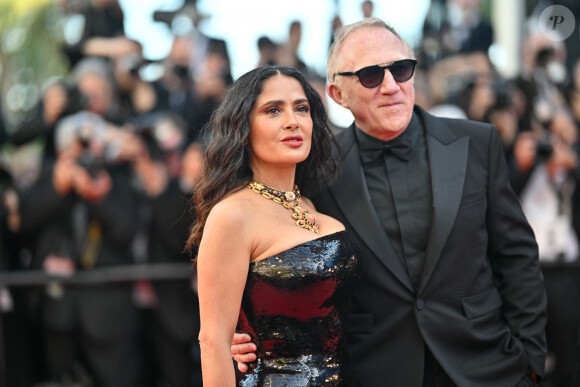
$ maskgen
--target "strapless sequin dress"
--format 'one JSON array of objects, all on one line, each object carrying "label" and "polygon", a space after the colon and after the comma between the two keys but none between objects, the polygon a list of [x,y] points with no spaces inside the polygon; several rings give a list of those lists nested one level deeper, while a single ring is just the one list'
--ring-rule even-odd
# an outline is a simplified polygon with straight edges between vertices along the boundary
[{"label": "strapless sequin dress", "polygon": [[244,375],[238,375],[238,385],[243,387],[264,386],[296,387],[309,386],[357,386],[347,347],[345,322],[351,296],[362,269],[356,241],[347,231],[340,231],[296,246],[269,258],[251,263],[243,298],[237,329],[250,334],[257,346],[257,361],[250,365],[251,371]]}]

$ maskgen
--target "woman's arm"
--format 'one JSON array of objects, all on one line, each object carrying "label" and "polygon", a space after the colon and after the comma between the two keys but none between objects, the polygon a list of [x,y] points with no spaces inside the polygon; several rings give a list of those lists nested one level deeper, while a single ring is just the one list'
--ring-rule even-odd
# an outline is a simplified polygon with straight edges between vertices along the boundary
[{"label": "woman's arm", "polygon": [[201,324],[199,336],[202,364],[203,384],[208,387],[225,386],[230,387],[235,385],[235,376],[230,348],[240,310],[241,301],[249,266],[252,243],[252,238],[250,234],[251,224],[248,220],[248,214],[238,202],[230,199],[219,203],[211,211],[207,220],[197,259],[198,285]]}]

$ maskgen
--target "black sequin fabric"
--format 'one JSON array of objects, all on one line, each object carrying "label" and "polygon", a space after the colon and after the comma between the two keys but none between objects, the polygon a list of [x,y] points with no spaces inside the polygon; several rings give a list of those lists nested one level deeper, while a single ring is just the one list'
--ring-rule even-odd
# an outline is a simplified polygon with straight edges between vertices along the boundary
[{"label": "black sequin fabric", "polygon": [[356,386],[353,368],[350,361],[346,341],[346,330],[344,326],[350,298],[361,272],[357,243],[346,230],[312,240],[260,261],[251,263],[243,298],[237,329],[250,334],[257,346],[257,361],[250,365],[251,371],[244,375],[238,375],[238,386],[248,387],[261,386],[297,387],[308,386]]}]

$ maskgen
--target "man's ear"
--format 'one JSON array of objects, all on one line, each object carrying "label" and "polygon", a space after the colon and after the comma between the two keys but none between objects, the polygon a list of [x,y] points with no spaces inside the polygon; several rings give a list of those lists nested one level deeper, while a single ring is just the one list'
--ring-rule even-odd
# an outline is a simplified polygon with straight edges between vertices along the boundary
[{"label": "man's ear", "polygon": [[327,91],[328,94],[336,103],[345,108],[348,109],[348,105],[346,102],[346,98],[344,97],[344,93],[341,87],[334,83],[332,82],[328,84]]}]

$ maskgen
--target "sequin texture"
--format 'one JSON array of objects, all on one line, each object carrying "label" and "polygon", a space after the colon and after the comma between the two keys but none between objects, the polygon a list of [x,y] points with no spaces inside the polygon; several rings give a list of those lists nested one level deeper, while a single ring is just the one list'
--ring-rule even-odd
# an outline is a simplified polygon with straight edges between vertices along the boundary
[{"label": "sequin texture", "polygon": [[257,346],[258,360],[251,365],[252,371],[245,375],[238,375],[239,385],[244,387],[265,386],[356,386],[346,344],[346,331],[341,322],[346,320],[350,298],[361,270],[357,243],[348,232],[342,231],[306,242],[276,255],[251,264],[243,297],[241,310],[237,329],[250,334]]}]

